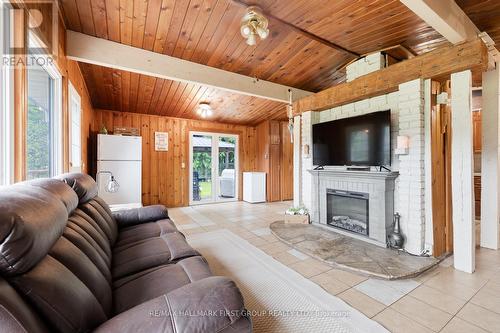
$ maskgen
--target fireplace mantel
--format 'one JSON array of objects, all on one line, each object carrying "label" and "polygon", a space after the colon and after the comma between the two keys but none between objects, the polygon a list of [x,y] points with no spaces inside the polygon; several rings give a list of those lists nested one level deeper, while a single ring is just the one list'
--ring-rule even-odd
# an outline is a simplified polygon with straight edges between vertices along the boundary
[{"label": "fireplace mantel", "polygon": [[[394,195],[395,181],[399,174],[398,172],[366,171],[339,169],[332,168],[323,170],[308,170],[313,176],[311,217],[311,221],[330,230],[378,245],[382,246],[386,246],[386,239],[387,235],[392,229],[392,222],[394,211]],[[365,236],[331,226],[327,224],[327,190],[351,191],[368,194],[369,200],[369,235]]]}]

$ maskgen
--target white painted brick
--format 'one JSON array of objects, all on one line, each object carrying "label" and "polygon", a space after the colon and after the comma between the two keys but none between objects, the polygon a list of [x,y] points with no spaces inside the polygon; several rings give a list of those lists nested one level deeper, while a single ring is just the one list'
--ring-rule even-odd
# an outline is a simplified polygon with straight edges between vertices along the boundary
[{"label": "white painted brick", "polygon": [[341,110],[342,114],[348,114],[353,111],[354,111],[354,104],[352,103],[350,104],[348,104],[341,106]]},{"label": "white painted brick", "polygon": [[370,101],[366,99],[354,103],[354,107],[355,111],[363,111],[368,110],[370,106]]}]

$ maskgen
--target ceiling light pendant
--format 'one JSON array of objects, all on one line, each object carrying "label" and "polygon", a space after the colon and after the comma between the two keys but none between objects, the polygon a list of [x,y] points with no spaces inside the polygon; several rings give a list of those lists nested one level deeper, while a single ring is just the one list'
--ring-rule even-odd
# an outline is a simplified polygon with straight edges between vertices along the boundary
[{"label": "ceiling light pendant", "polygon": [[209,103],[203,102],[201,103],[200,103],[196,112],[197,112],[197,114],[203,118],[206,118],[212,116],[213,112],[211,106],[210,107]]},{"label": "ceiling light pendant", "polygon": [[247,12],[243,17],[241,23],[240,31],[243,37],[247,39],[247,44],[252,46],[257,44],[257,36],[262,40],[267,38],[269,34],[268,23],[268,19],[263,15],[262,11],[259,7],[253,6],[247,7]]}]

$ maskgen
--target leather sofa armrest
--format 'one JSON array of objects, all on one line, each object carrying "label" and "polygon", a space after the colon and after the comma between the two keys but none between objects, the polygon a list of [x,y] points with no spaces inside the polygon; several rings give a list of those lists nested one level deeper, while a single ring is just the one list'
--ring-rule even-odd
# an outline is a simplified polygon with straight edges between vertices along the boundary
[{"label": "leather sofa armrest", "polygon": [[121,228],[135,225],[169,218],[168,211],[166,207],[162,205],[153,205],[149,206],[124,210],[113,212],[113,216],[117,222],[118,226]]},{"label": "leather sofa armrest", "polygon": [[111,333],[154,332],[171,333],[190,332],[252,332],[251,320],[247,316],[241,293],[233,281],[224,277],[209,277],[204,279],[193,282],[154,299],[141,304],[112,318],[97,328],[95,332],[102,333],[107,332]]}]

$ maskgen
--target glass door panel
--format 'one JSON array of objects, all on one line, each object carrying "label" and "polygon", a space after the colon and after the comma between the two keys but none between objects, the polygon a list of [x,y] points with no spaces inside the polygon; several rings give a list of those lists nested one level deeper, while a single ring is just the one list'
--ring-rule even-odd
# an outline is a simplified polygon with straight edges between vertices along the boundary
[{"label": "glass door panel", "polygon": [[190,135],[190,178],[191,182],[190,195],[190,204],[194,205],[206,203],[237,200],[238,188],[238,137],[233,135],[227,135],[212,133],[200,133],[192,132]]},{"label": "glass door panel", "polygon": [[217,192],[217,200],[235,199],[236,197],[236,137],[232,136],[218,136],[218,179],[219,177]]},{"label": "glass door panel", "polygon": [[202,135],[194,134],[191,139],[192,141],[192,159],[191,163],[192,167],[192,203],[201,202],[213,201],[213,189],[212,174],[213,162],[212,153],[213,137],[209,135]]}]

